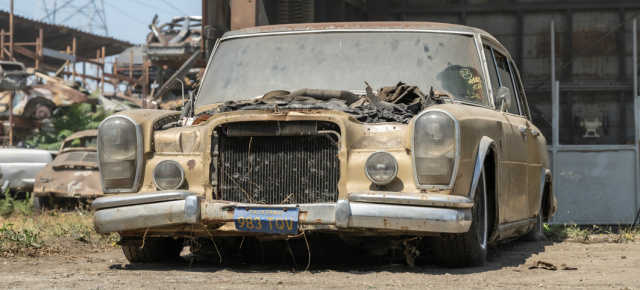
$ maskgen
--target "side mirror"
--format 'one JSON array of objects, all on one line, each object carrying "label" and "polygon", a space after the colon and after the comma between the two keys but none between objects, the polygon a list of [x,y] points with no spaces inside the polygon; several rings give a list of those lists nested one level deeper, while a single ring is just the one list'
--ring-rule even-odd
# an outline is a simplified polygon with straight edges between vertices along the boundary
[{"label": "side mirror", "polygon": [[500,109],[501,113],[502,112],[508,111],[511,106],[511,94],[509,89],[503,86],[502,86],[498,89],[497,94],[495,99],[496,107]]}]

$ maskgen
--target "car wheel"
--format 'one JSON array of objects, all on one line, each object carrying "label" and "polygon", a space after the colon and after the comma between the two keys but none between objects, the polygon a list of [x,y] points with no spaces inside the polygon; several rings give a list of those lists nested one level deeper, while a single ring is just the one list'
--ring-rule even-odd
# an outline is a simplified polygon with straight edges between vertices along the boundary
[{"label": "car wheel", "polygon": [[487,252],[488,230],[487,201],[486,194],[485,172],[483,167],[481,174],[474,196],[474,206],[472,209],[472,215],[473,219],[469,231],[465,233],[457,234],[441,234],[439,238],[436,238],[433,244],[433,250],[437,263],[442,266],[452,268],[480,266],[485,262]]},{"label": "car wheel", "polygon": [[177,239],[161,237],[157,238],[145,238],[143,243],[126,243],[122,244],[122,249],[125,256],[130,263],[149,263],[165,261],[179,257],[180,253],[184,247],[183,239]]},{"label": "car wheel", "polygon": [[540,208],[539,213],[537,217],[536,222],[533,228],[529,230],[526,234],[522,236],[521,240],[525,242],[531,242],[544,241],[546,238],[544,234],[543,218],[542,213],[543,213],[541,205]]},{"label": "car wheel", "polygon": [[35,213],[39,213],[50,206],[50,200],[49,196],[32,196],[32,201],[33,209]]}]

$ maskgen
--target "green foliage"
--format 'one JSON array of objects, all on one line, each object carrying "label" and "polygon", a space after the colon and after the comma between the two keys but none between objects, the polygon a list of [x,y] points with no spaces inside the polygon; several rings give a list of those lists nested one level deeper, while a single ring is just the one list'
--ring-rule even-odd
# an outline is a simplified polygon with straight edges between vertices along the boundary
[{"label": "green foliage", "polygon": [[563,240],[567,238],[568,236],[564,226],[555,224],[544,224],[543,226],[544,234],[548,239],[555,240]]},{"label": "green foliage", "polygon": [[0,230],[0,245],[2,249],[6,249],[12,247],[25,247],[42,248],[43,240],[40,236],[40,231],[36,229],[30,229],[24,228],[20,230],[13,230],[13,224],[9,223],[10,224],[3,224]]},{"label": "green foliage", "polygon": [[22,216],[33,216],[33,207],[29,199],[29,193],[26,199],[14,199],[10,194],[6,193],[4,199],[0,199],[0,216],[5,217],[5,218],[15,213]]},{"label": "green foliage", "polygon": [[81,104],[76,104],[66,107],[58,108],[54,113],[51,118],[52,123],[56,132],[46,132],[42,131],[27,139],[26,142],[29,146],[47,150],[59,150],[63,140],[75,132],[91,129],[97,129],[100,123],[108,116],[112,113],[105,110],[101,107],[93,107],[91,104],[83,103]]}]

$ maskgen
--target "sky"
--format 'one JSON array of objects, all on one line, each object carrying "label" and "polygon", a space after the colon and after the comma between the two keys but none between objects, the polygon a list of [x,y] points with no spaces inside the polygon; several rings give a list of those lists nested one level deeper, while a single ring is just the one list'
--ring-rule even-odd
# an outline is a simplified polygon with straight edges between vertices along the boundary
[{"label": "sky", "polygon": [[[136,44],[144,44],[147,34],[151,31],[148,27],[156,13],[158,15],[160,24],[168,22],[175,16],[201,16],[201,0],[92,0],[97,3],[103,2],[104,6],[108,36]],[[91,0],[14,0],[14,13],[23,17],[41,21],[45,14],[44,5],[48,6],[51,11],[55,2],[58,7],[69,1],[76,7],[83,6]],[[75,9],[69,6],[56,14],[56,23],[76,28],[89,32],[89,23],[95,25],[96,21],[89,22],[89,17],[83,16],[70,17],[64,24],[59,22],[70,16]],[[10,0],[0,0],[0,10],[10,11]],[[93,34],[105,35],[104,29],[95,26]],[[92,19],[96,19],[95,15]]]}]

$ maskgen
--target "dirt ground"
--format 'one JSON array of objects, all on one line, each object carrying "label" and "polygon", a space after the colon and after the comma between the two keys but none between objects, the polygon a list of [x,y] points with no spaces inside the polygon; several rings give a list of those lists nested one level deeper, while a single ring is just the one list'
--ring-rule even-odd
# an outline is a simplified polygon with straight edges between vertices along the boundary
[{"label": "dirt ground", "polygon": [[[159,288],[164,289],[187,288],[240,288],[244,289],[281,288],[358,288],[362,289],[383,288],[518,288],[597,288],[638,289],[640,285],[640,242],[586,244],[574,242],[555,242],[549,241],[533,243],[511,242],[490,249],[486,265],[482,267],[459,269],[448,269],[429,264],[411,268],[400,263],[372,263],[345,258],[338,258],[332,263],[312,264],[308,271],[296,270],[292,261],[250,264],[230,263],[221,265],[214,261],[198,260],[185,248],[181,259],[163,264],[129,264],[119,247],[85,248],[74,242],[60,241],[61,247],[77,248],[39,257],[16,257],[0,258],[0,288]],[[558,270],[530,269],[538,260],[553,264]]]}]

